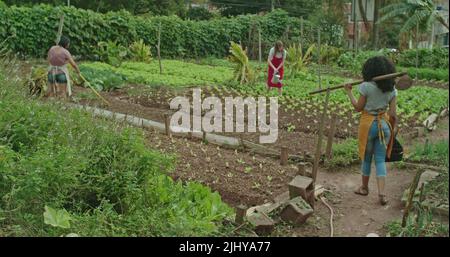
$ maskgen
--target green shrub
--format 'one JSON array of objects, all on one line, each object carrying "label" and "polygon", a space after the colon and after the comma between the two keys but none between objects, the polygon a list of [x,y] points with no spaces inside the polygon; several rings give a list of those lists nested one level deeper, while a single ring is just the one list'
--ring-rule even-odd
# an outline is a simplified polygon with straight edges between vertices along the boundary
[{"label": "green shrub", "polygon": [[142,38],[141,40],[134,42],[133,43],[129,48],[130,55],[130,59],[133,61],[140,62],[149,63],[151,60],[151,53],[150,46],[146,45],[143,41]]},{"label": "green shrub", "polygon": [[82,74],[91,85],[97,90],[102,91],[102,90],[106,91],[110,91],[115,89],[122,88],[126,81],[127,81],[126,77],[113,71],[112,68],[106,67],[102,67],[94,68],[84,64],[80,64],[80,70]]},{"label": "green shrub", "polygon": [[448,69],[449,67],[448,59],[449,53],[447,48],[435,48],[431,49],[423,48],[418,49],[411,49],[401,52],[399,56],[398,65],[406,67],[416,67],[416,60],[418,60],[418,68],[428,68],[432,69],[435,68],[444,69]]},{"label": "green shrub", "polygon": [[[8,44],[8,48],[22,55],[41,58],[46,56],[47,51],[54,43],[61,13],[65,15],[64,32],[71,40],[71,51],[73,55],[80,56],[86,59],[93,59],[97,42],[115,42],[119,45],[128,46],[137,40],[142,39],[146,45],[152,46],[152,54],[155,55],[157,40],[157,30],[161,22],[161,55],[166,58],[193,58],[209,56],[222,57],[227,56],[231,41],[238,42],[249,42],[249,28],[254,24],[259,25],[262,33],[263,51],[267,52],[274,42],[282,38],[286,28],[290,27],[288,40],[299,42],[300,34],[300,19],[291,17],[284,11],[278,10],[263,16],[255,15],[244,15],[231,18],[221,18],[204,21],[183,20],[176,16],[156,17],[145,17],[133,16],[125,11],[102,14],[76,8],[63,6],[54,7],[47,5],[35,5],[31,7],[20,7],[0,8],[0,41],[11,35],[16,35]],[[304,39],[313,38],[314,29],[305,22]],[[323,38],[324,45],[328,39]]]},{"label": "green shrub", "polygon": [[362,68],[364,64],[369,58],[381,55],[383,55],[383,53],[378,51],[364,51],[358,52],[355,57],[353,51],[349,51],[344,53],[338,58],[337,62],[338,66],[351,71],[355,73],[356,74],[360,74],[362,70]]},{"label": "green shrub", "polygon": [[190,8],[187,13],[187,18],[198,21],[201,20],[209,20],[213,18],[214,16],[215,15],[208,10],[208,9],[200,7],[201,8],[196,7],[198,8]]},{"label": "green shrub", "polygon": [[[46,104],[22,97],[16,86],[0,81],[0,187],[0,227],[2,235],[21,236],[57,236],[71,232],[84,236],[198,236],[217,235],[223,228],[221,221],[232,213],[231,209],[223,203],[217,193],[212,193],[210,189],[196,183],[183,184],[172,180],[166,175],[173,169],[174,157],[146,148],[142,132],[128,128],[121,129],[115,124],[94,118],[81,110],[68,110],[57,104]],[[51,216],[48,212],[53,209],[53,214],[63,213],[65,222],[51,222]],[[47,214],[45,220],[43,214],[45,210]]]},{"label": "green shrub", "polygon": [[107,42],[99,42],[97,46],[99,47],[95,51],[100,61],[104,62],[116,67],[119,67],[124,60],[128,54],[128,49],[123,46],[117,43],[118,42],[109,41]]},{"label": "green shrub", "polygon": [[388,231],[387,236],[394,237],[431,237],[436,236],[440,237],[444,236],[449,237],[449,228],[448,224],[443,224],[435,222],[430,212],[425,212],[420,216],[418,221],[413,215],[408,217],[407,223],[405,227],[402,227],[400,221],[394,221],[390,222],[385,225]]},{"label": "green shrub", "polygon": [[407,68],[399,68],[401,67],[397,68],[400,70],[406,70],[408,74],[411,78],[416,78],[416,75],[418,79],[430,80],[449,81],[449,78],[448,69],[430,68],[411,68],[413,67]]},{"label": "green shrub", "polygon": [[353,164],[357,162],[359,159],[358,140],[353,138],[349,138],[342,142],[333,145],[332,148],[332,152],[333,154],[332,159],[327,162],[327,166],[331,168],[338,167],[348,166]]},{"label": "green shrub", "polygon": [[411,155],[409,158],[413,161],[418,162],[424,162],[431,163],[437,165],[444,165],[448,168],[449,144],[449,140],[443,140],[434,143],[424,144],[419,144],[415,146]]}]

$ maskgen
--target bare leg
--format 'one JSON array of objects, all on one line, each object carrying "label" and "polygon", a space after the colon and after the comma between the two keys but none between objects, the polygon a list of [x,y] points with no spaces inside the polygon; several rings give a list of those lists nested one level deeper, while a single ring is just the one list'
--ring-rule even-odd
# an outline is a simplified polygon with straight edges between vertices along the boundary
[{"label": "bare leg", "polygon": [[369,182],[370,176],[366,176],[362,175],[362,184],[355,192],[356,194],[365,196],[369,194]]},{"label": "bare leg", "polygon": [[281,97],[282,93],[282,88],[280,88],[282,87],[278,88],[278,92]]},{"label": "bare leg", "polygon": [[385,192],[385,177],[377,177],[377,183],[378,191],[380,202],[382,205],[386,205],[387,203]]},{"label": "bare leg", "polygon": [[67,99],[67,84],[58,84],[58,97],[62,98],[63,99]]},{"label": "bare leg", "polygon": [[48,83],[48,87],[47,91],[45,95],[47,97],[55,97],[56,95],[56,87],[55,83]]}]

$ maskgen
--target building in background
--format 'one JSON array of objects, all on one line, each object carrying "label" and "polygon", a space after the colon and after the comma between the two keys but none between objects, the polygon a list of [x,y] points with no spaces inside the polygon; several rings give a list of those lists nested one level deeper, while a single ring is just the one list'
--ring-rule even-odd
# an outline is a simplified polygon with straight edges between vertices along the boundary
[{"label": "building in background", "polygon": [[[449,43],[449,32],[445,26],[440,23],[436,21],[433,25],[432,31],[432,35],[433,39],[432,45],[435,44],[435,45],[444,46],[448,47]],[[441,1],[437,1],[437,8],[442,16],[448,24],[449,22],[449,1],[447,0],[439,0]]]},{"label": "building in background", "polygon": [[[345,15],[347,18],[346,33],[347,37],[346,39],[347,43],[347,47],[352,48],[357,48],[361,46],[359,45],[363,39],[367,40],[370,34],[373,27],[374,17],[374,6],[375,0],[363,0],[361,9],[359,5],[359,1],[353,0],[349,3],[345,3]],[[353,7],[353,2],[355,4]]]}]

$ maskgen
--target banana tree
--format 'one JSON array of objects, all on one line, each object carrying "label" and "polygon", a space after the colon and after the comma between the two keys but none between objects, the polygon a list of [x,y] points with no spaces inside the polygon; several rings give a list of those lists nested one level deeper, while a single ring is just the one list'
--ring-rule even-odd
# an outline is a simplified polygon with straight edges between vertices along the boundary
[{"label": "banana tree", "polygon": [[295,76],[298,72],[305,70],[306,70],[308,64],[311,62],[312,54],[315,48],[315,45],[313,44],[309,46],[309,47],[304,54],[303,51],[302,46],[301,44],[295,45],[297,44],[293,44],[287,49],[286,64],[287,66],[290,70],[290,75],[291,77]]},{"label": "banana tree", "polygon": [[401,17],[405,18],[405,22],[402,28],[402,32],[407,32],[412,30],[416,28],[417,24],[419,24],[422,31],[429,29],[434,21],[438,21],[440,23],[448,29],[449,29],[449,25],[436,7],[432,0],[402,0],[402,1],[387,6],[381,9],[383,15],[378,22],[381,23],[394,18]]},{"label": "banana tree", "polygon": [[241,45],[231,41],[231,45],[229,50],[230,54],[228,58],[231,62],[235,64],[234,78],[235,80],[240,82],[240,84],[249,83],[253,81],[254,79],[254,73],[250,65],[248,57],[246,52],[242,47]]}]

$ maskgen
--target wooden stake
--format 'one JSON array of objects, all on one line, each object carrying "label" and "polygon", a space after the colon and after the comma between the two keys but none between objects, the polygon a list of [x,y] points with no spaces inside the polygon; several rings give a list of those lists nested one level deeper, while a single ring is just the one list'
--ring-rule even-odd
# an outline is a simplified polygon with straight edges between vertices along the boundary
[{"label": "wooden stake", "polygon": [[160,21],[158,28],[158,40],[157,51],[159,63],[160,70],[160,74],[164,73],[163,72],[161,60],[160,48],[161,46],[161,23]]},{"label": "wooden stake", "polygon": [[238,224],[242,224],[244,222],[244,218],[246,214],[247,207],[244,205],[240,205],[236,207],[236,212],[235,223]]},{"label": "wooden stake", "polygon": [[316,181],[319,164],[321,156],[321,152],[323,136],[323,129],[325,121],[325,116],[328,106],[330,91],[328,91],[326,95],[326,99],[324,105],[324,109],[322,113],[320,122],[319,126],[318,139],[316,147],[316,152],[315,152],[313,169],[312,171],[313,185],[315,185],[315,181]]},{"label": "wooden stake", "polygon": [[298,167],[298,175],[302,176],[306,176],[307,175],[306,172],[306,164],[304,163],[299,163],[297,167]]},{"label": "wooden stake", "polygon": [[402,227],[405,227],[407,223],[407,219],[409,215],[410,210],[413,204],[414,195],[416,190],[418,186],[419,181],[421,176],[424,171],[425,170],[421,170],[417,172],[411,185],[410,188],[408,199],[404,212],[402,222]]},{"label": "wooden stake", "polygon": [[168,114],[164,114],[165,130],[166,135],[170,136],[169,137],[171,136],[170,121],[170,116]]},{"label": "wooden stake", "polygon": [[303,44],[303,35],[304,31],[303,22],[304,24],[303,16],[301,16],[300,23],[300,33],[301,39],[300,37],[301,43],[303,46],[302,42]]},{"label": "wooden stake", "polygon": [[57,34],[56,41],[55,40],[56,45],[58,45],[61,38],[63,29],[64,21],[64,15],[63,13],[60,17],[60,20]]},{"label": "wooden stake", "polygon": [[326,151],[326,156],[328,160],[331,160],[332,156],[332,146],[334,138],[336,126],[337,120],[337,115],[335,114],[333,114],[331,121],[330,130],[328,136],[327,146]]},{"label": "wooden stake", "polygon": [[281,149],[280,160],[280,164],[283,166],[287,165],[288,161],[288,148],[286,147],[282,147]]},{"label": "wooden stake", "polygon": [[319,84],[319,88],[320,90],[322,85],[321,78],[321,67],[320,63],[321,64],[320,60],[321,56],[320,49],[321,51],[321,46],[320,31],[320,27],[318,30],[318,70]]},{"label": "wooden stake", "polygon": [[262,62],[262,44],[261,40],[262,42],[261,37],[261,29],[258,25],[258,32],[259,36],[258,40],[259,50],[259,64],[263,63]]}]

